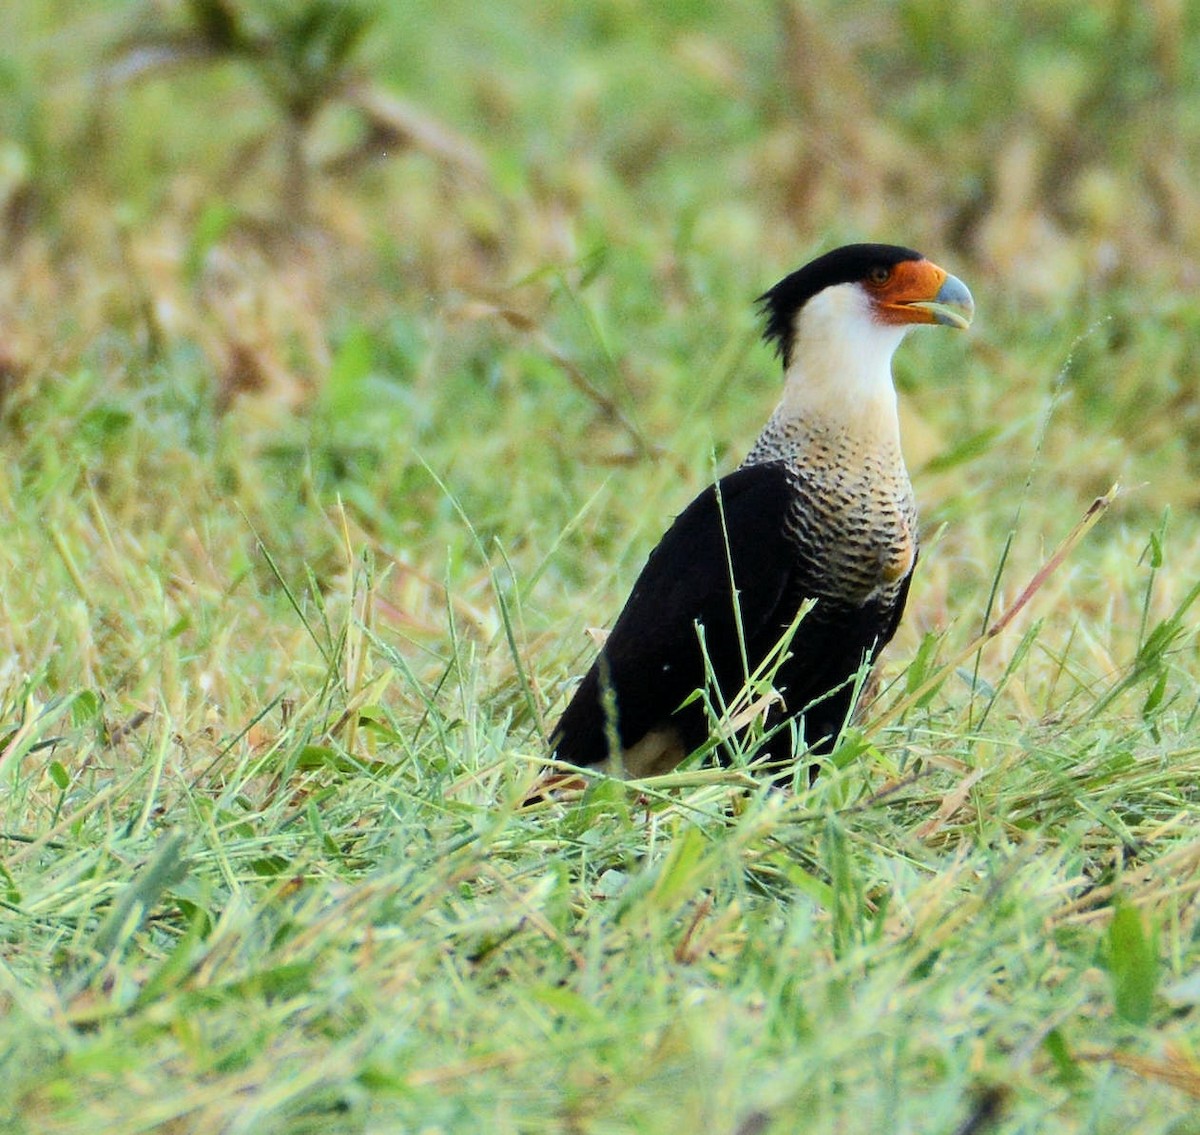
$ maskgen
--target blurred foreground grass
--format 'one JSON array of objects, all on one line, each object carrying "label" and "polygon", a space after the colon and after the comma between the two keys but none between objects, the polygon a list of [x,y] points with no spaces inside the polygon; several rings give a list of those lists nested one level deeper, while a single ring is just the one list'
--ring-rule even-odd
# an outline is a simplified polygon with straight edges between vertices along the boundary
[{"label": "blurred foreground grass", "polygon": [[[1189,4],[748,4],[475,4],[55,3],[17,6],[0,76],[0,1043],[5,1131],[1015,1131],[1192,1132],[1200,1093],[1196,642],[1197,258],[1200,14]],[[601,784],[578,806],[518,809],[543,753],[540,738],[592,649],[583,628],[609,622],[661,528],[703,483],[739,460],[776,396],[777,364],[757,341],[752,298],[816,251],[852,238],[909,242],[969,281],[981,312],[970,337],[913,335],[896,360],[926,545],[883,695],[810,792],[785,800],[753,788],[744,771],[693,769],[639,793]],[[1125,486],[1097,527],[983,653],[924,685],[1018,594],[1099,493]]]}]

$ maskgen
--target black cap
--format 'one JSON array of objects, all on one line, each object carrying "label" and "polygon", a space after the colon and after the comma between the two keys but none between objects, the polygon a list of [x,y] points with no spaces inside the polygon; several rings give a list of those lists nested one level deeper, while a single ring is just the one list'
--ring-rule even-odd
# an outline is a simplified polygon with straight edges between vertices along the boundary
[{"label": "black cap", "polygon": [[790,360],[796,313],[814,296],[829,286],[864,280],[875,267],[891,268],[900,262],[924,259],[921,253],[906,247],[884,244],[865,243],[843,246],[822,255],[786,277],[758,298],[760,309],[766,317],[764,336],[768,343],[773,342],[786,368]]}]

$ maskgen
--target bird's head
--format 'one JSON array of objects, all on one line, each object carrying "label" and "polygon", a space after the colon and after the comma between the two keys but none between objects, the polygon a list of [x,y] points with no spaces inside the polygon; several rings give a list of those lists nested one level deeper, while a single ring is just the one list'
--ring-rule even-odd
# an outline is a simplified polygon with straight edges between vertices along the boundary
[{"label": "bird's head", "polygon": [[970,325],[975,307],[970,293],[962,282],[912,249],[884,244],[855,244],[833,250],[792,273],[759,298],[766,319],[765,338],[776,345],[787,370],[798,345],[811,338],[853,351],[858,347],[871,351],[876,343],[888,359],[909,327],[922,324],[939,324],[963,329]]}]

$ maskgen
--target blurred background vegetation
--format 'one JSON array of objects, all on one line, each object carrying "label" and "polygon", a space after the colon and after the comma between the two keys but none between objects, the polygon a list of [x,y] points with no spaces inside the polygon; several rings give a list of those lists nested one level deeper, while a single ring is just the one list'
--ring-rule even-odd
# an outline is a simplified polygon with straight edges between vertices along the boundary
[{"label": "blurred background vegetation", "polygon": [[[1115,479],[1136,487],[1120,504],[1145,534],[1166,504],[1194,504],[1198,443],[1197,302],[1200,10],[1179,0],[1090,4],[920,0],[866,8],[848,3],[508,4],[191,0],[94,4],[57,0],[13,6],[0,80],[0,389],[10,439],[27,429],[35,466],[59,469],[65,452],[107,486],[120,528],[161,527],[200,483],[234,496],[294,575],[335,571],[341,551],[304,518],[340,496],[366,534],[411,568],[402,604],[416,622],[440,628],[441,586],[469,541],[461,524],[439,530],[454,497],[481,534],[538,565],[566,525],[582,524],[583,548],[550,565],[547,626],[598,563],[624,556],[625,577],[688,490],[744,453],[777,388],[776,366],[756,341],[752,297],[815,252],[846,240],[911,243],[970,281],[981,312],[968,362],[957,345],[919,341],[898,358],[910,462],[918,470],[927,526],[1016,500],[1035,466],[1051,491],[1032,493],[1028,555]],[[998,542],[1013,512],[983,524]],[[647,509],[612,509],[632,493]]]},{"label": "blurred background vegetation", "polygon": [[[416,393],[431,340],[438,340],[440,377],[486,366],[497,335],[513,333],[537,356],[531,329],[554,330],[595,385],[625,400],[653,387],[662,356],[683,355],[698,369],[717,353],[711,318],[829,243],[863,237],[905,240],[952,264],[982,291],[985,328],[1020,336],[1025,370],[1039,339],[1053,352],[1102,317],[1109,321],[1075,362],[1089,424],[1142,448],[1193,422],[1191,340],[1200,204],[1192,156],[1200,151],[1200,13],[1183,1],[1013,4],[927,0],[866,8],[842,3],[687,3],[652,9],[620,0],[575,5],[510,3],[487,13],[471,5],[193,0],[103,4],[57,1],[13,7],[0,110],[0,203],[4,217],[3,334],[8,386],[35,387],[53,363],[101,335],[134,338],[154,361],[194,350],[217,404],[266,388],[292,408],[312,409],[326,390],[335,358],[356,330],[370,335],[370,371],[392,395],[433,408],[445,389]],[[531,324],[500,326],[480,302],[520,312]],[[576,424],[561,421],[563,448],[580,442]]]}]

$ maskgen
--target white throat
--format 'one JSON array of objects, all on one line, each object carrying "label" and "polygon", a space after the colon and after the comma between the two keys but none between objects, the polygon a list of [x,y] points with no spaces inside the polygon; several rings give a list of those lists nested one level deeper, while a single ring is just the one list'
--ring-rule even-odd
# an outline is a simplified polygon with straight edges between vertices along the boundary
[{"label": "white throat", "polygon": [[794,425],[802,422],[813,429],[874,439],[878,445],[899,444],[896,398],[891,369],[891,360],[909,325],[881,323],[872,309],[870,299],[857,284],[843,284],[824,289],[805,304],[797,316],[783,395],[774,417]]}]

